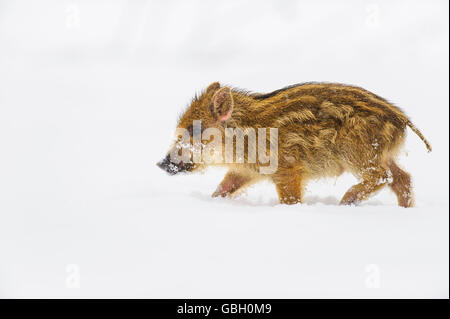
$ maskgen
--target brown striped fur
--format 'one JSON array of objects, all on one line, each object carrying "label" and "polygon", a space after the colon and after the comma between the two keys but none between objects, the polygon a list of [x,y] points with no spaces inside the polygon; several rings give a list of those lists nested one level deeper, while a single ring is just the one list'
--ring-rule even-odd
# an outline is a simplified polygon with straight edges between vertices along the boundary
[{"label": "brown striped fur", "polygon": [[[305,83],[288,87],[266,94],[257,94],[222,86],[215,81],[199,97],[195,99],[181,117],[178,126],[186,128],[195,120],[202,120],[203,126],[222,129],[226,127],[255,128],[278,128],[279,144],[278,171],[269,177],[258,174],[258,164],[227,164],[229,171],[213,196],[232,196],[246,187],[264,178],[268,178],[275,183],[281,203],[292,204],[301,202],[306,184],[310,180],[327,176],[338,176],[345,171],[352,172],[361,182],[353,187],[342,198],[341,204],[357,204],[388,184],[397,196],[399,205],[405,207],[413,206],[413,199],[410,175],[398,167],[394,161],[405,139],[406,126],[410,127],[425,143],[430,152],[431,146],[403,112],[398,108],[384,99],[359,87],[332,83]],[[220,94],[221,104],[216,107],[214,100]],[[191,170],[200,169],[203,165],[195,165]]]}]

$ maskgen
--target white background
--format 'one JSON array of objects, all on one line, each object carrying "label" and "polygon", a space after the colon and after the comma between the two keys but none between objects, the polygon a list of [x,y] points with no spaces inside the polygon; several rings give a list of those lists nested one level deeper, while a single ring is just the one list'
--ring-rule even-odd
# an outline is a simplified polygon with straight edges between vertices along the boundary
[{"label": "white background", "polygon": [[[74,1],[0,1],[0,298],[32,297],[254,297],[291,298],[314,297],[449,297],[449,231],[448,208],[449,128],[448,1],[347,1]],[[410,131],[400,162],[414,178],[417,208],[400,209],[393,194],[387,188],[359,207],[341,207],[336,204],[356,179],[347,174],[335,180],[323,180],[309,184],[305,205],[279,206],[273,184],[258,184],[236,200],[209,198],[226,170],[210,170],[204,174],[169,177],[154,165],[167,152],[178,116],[194,94],[215,81],[263,93],[302,81],[332,81],[359,85],[401,106],[432,144],[435,150],[428,154],[421,140]]]}]

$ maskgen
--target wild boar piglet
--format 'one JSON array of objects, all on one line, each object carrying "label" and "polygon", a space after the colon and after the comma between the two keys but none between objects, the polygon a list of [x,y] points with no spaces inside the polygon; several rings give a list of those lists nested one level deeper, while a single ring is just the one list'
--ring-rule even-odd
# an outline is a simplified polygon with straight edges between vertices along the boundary
[{"label": "wild boar piglet", "polygon": [[229,167],[229,171],[212,196],[232,197],[254,183],[267,178],[275,184],[280,203],[289,204],[301,203],[308,181],[323,177],[334,177],[346,172],[352,173],[360,181],[346,192],[341,201],[345,205],[359,203],[387,185],[396,194],[399,206],[410,207],[414,204],[410,175],[397,165],[396,158],[405,140],[407,126],[422,139],[430,152],[431,146],[402,110],[377,95],[359,87],[334,83],[306,83],[289,86],[266,94],[253,93],[214,82],[191,102],[178,121],[176,139],[165,158],[157,165],[172,175],[181,172],[193,172],[212,165]]}]

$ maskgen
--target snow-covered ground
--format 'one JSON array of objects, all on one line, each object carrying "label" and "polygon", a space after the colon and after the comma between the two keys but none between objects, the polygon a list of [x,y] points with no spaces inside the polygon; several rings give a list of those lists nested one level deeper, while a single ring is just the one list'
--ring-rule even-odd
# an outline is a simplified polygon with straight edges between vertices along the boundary
[{"label": "snow-covered ground", "polygon": [[[4,1],[0,2],[0,297],[166,297],[170,298],[249,297],[295,298],[322,297],[449,297],[449,180],[448,1],[199,1],[56,1]],[[431,154],[410,130],[401,163],[414,178],[417,207],[410,209],[397,208],[395,197],[387,188],[359,207],[341,207],[336,204],[355,180],[351,175],[309,184],[305,205],[279,206],[273,185],[260,183],[235,200],[209,198],[226,171],[212,168],[204,174],[168,176],[154,165],[167,152],[178,114],[197,92],[215,80],[252,90],[264,92],[302,81],[333,81],[360,85],[392,101],[403,108],[434,146]]]}]

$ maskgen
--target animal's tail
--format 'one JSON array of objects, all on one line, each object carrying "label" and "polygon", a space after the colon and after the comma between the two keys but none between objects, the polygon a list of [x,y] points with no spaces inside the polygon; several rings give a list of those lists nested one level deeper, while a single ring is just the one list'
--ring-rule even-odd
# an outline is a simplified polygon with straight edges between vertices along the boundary
[{"label": "animal's tail", "polygon": [[410,127],[410,128],[425,144],[428,151],[429,152],[433,151],[432,150],[432,148],[430,144],[422,134],[419,130],[419,129],[414,126],[412,122],[408,120],[406,124]]}]

